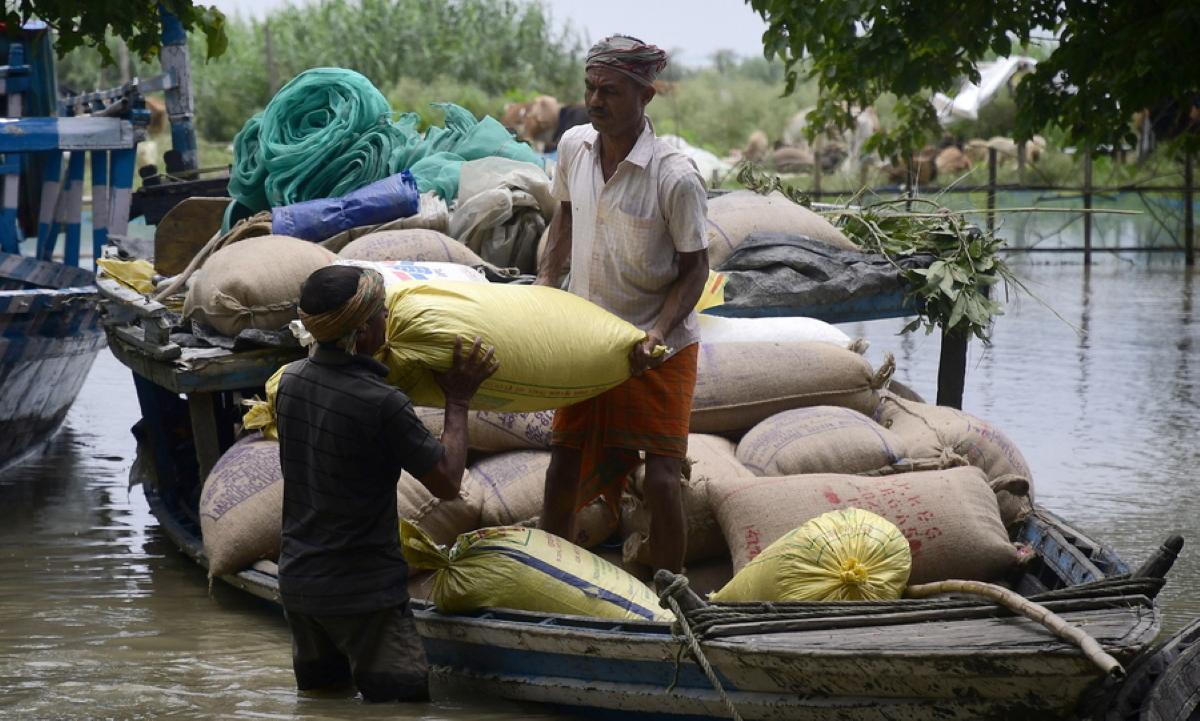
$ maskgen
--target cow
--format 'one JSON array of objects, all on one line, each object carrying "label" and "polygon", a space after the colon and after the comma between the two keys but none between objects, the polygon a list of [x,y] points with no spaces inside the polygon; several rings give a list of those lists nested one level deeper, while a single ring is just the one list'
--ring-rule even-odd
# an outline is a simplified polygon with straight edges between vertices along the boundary
[{"label": "cow", "polygon": [[558,124],[560,112],[560,103],[552,96],[542,95],[524,103],[510,103],[505,106],[501,121],[503,125],[513,131],[518,139],[528,143],[536,152],[543,152],[547,144],[552,141]]},{"label": "cow", "polygon": [[1200,133],[1200,99],[1181,109],[1179,101],[1172,100],[1159,103],[1136,113],[1134,120],[1137,138],[1137,153],[1139,161],[1149,156],[1159,142],[1172,140],[1186,133]]},{"label": "cow", "polygon": [[741,158],[747,161],[755,163],[761,163],[764,159],[766,155],[768,147],[768,139],[765,133],[760,130],[756,130],[749,136],[747,144],[741,152]]},{"label": "cow", "polygon": [[[834,147],[840,152],[829,156],[843,154],[838,168],[841,173],[852,175],[858,173],[864,162],[879,163],[877,155],[865,151],[866,141],[883,130],[877,114],[871,106],[861,110],[856,107],[851,107],[850,112],[854,119],[854,127],[839,132],[829,131],[824,134],[824,143],[827,148]],[[795,114],[785,127],[782,136],[783,145],[804,149],[808,149],[809,145],[805,133],[808,123],[808,114],[814,109],[810,107]],[[823,159],[822,166],[826,164]]]},{"label": "cow", "polygon": [[580,125],[588,124],[590,120],[587,113],[587,107],[583,104],[562,105],[559,112],[558,122],[551,141],[546,147],[546,152],[557,150],[557,145],[563,134],[571,128]]}]

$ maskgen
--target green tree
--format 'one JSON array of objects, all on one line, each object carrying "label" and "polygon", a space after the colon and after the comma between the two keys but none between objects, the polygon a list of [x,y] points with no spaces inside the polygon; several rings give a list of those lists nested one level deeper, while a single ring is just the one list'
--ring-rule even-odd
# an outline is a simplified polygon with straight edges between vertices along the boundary
[{"label": "green tree", "polygon": [[226,50],[225,17],[217,8],[194,4],[189,0],[5,0],[4,23],[9,32],[16,32],[23,22],[32,19],[42,20],[55,29],[57,36],[55,46],[60,57],[78,47],[93,47],[102,57],[106,66],[116,63],[108,42],[110,27],[112,36],[124,39],[131,52],[146,61],[157,55],[161,48],[161,25],[160,6],[178,17],[185,31],[198,30],[206,36],[208,57],[217,57]]},{"label": "green tree", "polygon": [[1132,113],[1172,100],[1186,110],[1200,99],[1200,65],[1190,61],[1200,32],[1200,3],[1195,0],[1013,0],[1004,4],[974,0],[841,0],[746,0],[769,24],[764,36],[765,56],[783,58],[788,71],[788,92],[802,79],[816,79],[820,93],[815,127],[831,122],[849,126],[848,104],[867,106],[888,92],[898,97],[895,111],[900,124],[880,146],[885,150],[914,146],[937,127],[935,112],[927,100],[930,92],[952,92],[964,76],[977,80],[976,62],[1010,54],[1040,35],[1056,35],[1058,44],[1016,88],[1016,136],[1025,139],[1046,128],[1058,127],[1070,141],[1084,147],[1128,141]]}]

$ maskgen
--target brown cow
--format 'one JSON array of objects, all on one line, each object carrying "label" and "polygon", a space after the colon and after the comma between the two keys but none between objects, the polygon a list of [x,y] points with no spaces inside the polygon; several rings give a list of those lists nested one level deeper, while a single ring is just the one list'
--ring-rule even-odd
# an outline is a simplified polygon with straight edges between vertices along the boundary
[{"label": "brown cow", "polygon": [[[824,134],[824,147],[834,147],[839,150],[840,160],[833,167],[840,165],[840,172],[848,174],[857,173],[863,163],[878,163],[877,154],[865,152],[865,144],[874,135],[882,131],[882,127],[876,112],[871,106],[862,110],[854,106],[850,110],[856,125],[839,133],[831,129]],[[810,149],[805,133],[808,122],[807,114],[814,108],[808,108],[794,115],[784,128],[782,139],[784,145],[805,149]],[[828,158],[822,157],[822,167],[828,166]]]},{"label": "brown cow", "polygon": [[528,143],[538,152],[543,152],[547,144],[552,141],[559,122],[560,105],[554,97],[543,95],[525,103],[511,103],[505,106],[501,122],[505,126],[513,130],[517,138]]}]

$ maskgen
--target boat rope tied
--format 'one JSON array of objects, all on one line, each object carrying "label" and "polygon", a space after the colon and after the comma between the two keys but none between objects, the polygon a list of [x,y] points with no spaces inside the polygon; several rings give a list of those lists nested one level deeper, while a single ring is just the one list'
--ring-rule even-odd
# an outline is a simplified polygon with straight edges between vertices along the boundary
[{"label": "boat rope tied", "polygon": [[[743,720],[722,685],[704,654],[699,641],[693,633],[685,613],[681,608],[677,597],[688,588],[688,580],[684,575],[678,575],[659,595],[661,603],[669,607],[676,616],[676,623],[672,625],[672,635],[681,640],[676,659],[675,676],[667,690],[668,694],[672,693],[678,681],[683,652],[685,648],[691,651],[692,658],[700,667],[717,692],[729,713],[731,718],[737,721]],[[682,633],[676,632],[677,627]]]}]

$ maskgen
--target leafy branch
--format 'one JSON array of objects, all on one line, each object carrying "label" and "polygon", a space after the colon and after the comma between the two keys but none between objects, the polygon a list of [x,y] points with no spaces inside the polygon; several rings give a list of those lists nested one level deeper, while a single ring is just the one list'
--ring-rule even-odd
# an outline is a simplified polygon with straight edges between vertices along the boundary
[{"label": "leafy branch", "polygon": [[769,195],[773,192],[778,191],[793,202],[811,210],[812,202],[806,193],[797,187],[786,185],[775,175],[766,170],[760,165],[747,161],[741,161],[736,168],[736,180],[746,188],[762,195]]},{"label": "leafy branch", "polygon": [[[859,208],[838,211],[844,221],[842,231],[859,246],[888,257],[900,269],[908,283],[906,294],[915,299],[918,316],[901,331],[910,332],[924,326],[928,334],[937,326],[950,334],[973,335],[988,344],[993,319],[1004,312],[1001,303],[990,297],[990,289],[1002,281],[1019,286],[1019,282],[997,253],[1004,246],[1004,241],[965,220],[962,215],[948,210],[929,199],[916,198],[880,202]],[[904,269],[893,259],[930,254],[935,260],[926,267]],[[912,203],[927,206],[931,212],[902,212],[896,207]]]}]

